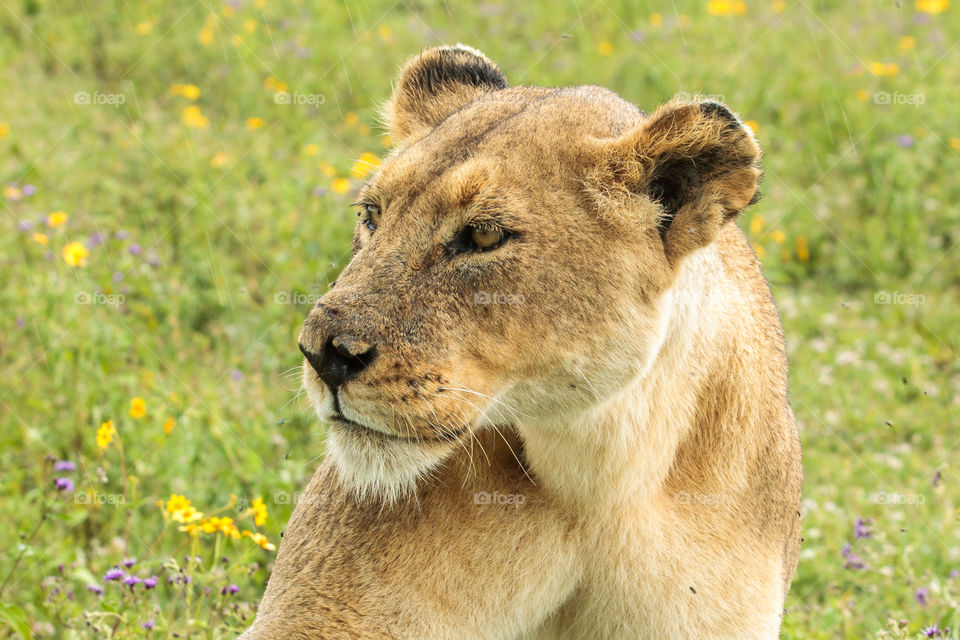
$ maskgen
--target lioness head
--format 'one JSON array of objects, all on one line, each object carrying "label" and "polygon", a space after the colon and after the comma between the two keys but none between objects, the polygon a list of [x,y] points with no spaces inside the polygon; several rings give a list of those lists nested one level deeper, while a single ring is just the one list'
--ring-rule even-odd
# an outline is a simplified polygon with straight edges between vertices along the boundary
[{"label": "lioness head", "polygon": [[725,106],[715,102],[668,102],[649,115],[605,89],[590,86],[570,88],[509,87],[500,69],[477,50],[459,45],[428,50],[406,64],[385,110],[396,148],[359,192],[352,260],[306,318],[299,340],[304,355],[303,382],[320,417],[330,423],[329,447],[344,478],[360,491],[395,498],[478,430],[573,417],[610,397],[648,366],[666,329],[661,303],[685,257],[710,244],[723,226],[754,200],[757,191],[759,150],[749,131]]}]

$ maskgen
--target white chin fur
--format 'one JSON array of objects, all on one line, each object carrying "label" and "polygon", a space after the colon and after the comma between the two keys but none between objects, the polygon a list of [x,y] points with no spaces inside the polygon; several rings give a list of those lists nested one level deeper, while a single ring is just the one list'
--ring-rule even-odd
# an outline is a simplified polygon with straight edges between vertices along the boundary
[{"label": "white chin fur", "polygon": [[357,432],[352,428],[335,425],[328,430],[327,443],[328,453],[336,461],[340,477],[360,499],[380,500],[390,505],[413,494],[419,481],[429,476],[431,471],[442,461],[445,450],[449,450],[448,443],[412,442],[381,437],[372,433]]},{"label": "white chin fur", "polygon": [[[390,505],[413,494],[419,481],[428,477],[432,471],[454,447],[451,442],[411,442],[379,436],[375,433],[365,433],[340,425],[330,425],[327,437],[327,452],[336,462],[341,479],[362,500],[378,500]],[[311,403],[321,421],[328,422],[333,414],[333,406],[331,394],[311,376],[312,372],[304,368],[304,385]]]}]

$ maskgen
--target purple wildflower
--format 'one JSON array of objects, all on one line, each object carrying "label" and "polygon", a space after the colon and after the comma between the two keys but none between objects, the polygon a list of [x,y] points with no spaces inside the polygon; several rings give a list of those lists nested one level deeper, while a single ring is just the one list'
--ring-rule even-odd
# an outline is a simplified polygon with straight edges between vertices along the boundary
[{"label": "purple wildflower", "polygon": [[87,590],[99,596],[102,596],[104,592],[103,588],[98,585],[92,584],[87,586]]},{"label": "purple wildflower", "polygon": [[33,222],[29,220],[22,220],[18,222],[18,230],[22,231],[26,231],[30,230],[33,226]]},{"label": "purple wildflower", "polygon": [[142,250],[141,245],[137,243],[133,243],[129,246],[128,251],[133,255],[139,255]]},{"label": "purple wildflower", "polygon": [[71,492],[75,489],[73,481],[68,478],[55,478],[55,486],[57,490]]},{"label": "purple wildflower", "polygon": [[157,255],[153,254],[149,254],[146,259],[147,263],[152,267],[155,268],[159,267],[161,263],[160,259]]},{"label": "purple wildflower", "polygon": [[109,581],[114,581],[122,579],[126,575],[124,571],[118,567],[114,567],[114,568],[107,571],[104,575],[104,580]]},{"label": "purple wildflower", "polygon": [[868,527],[868,525],[872,524],[872,520],[868,519],[866,520],[859,518],[856,519],[854,533],[856,539],[871,538],[871,533]]},{"label": "purple wildflower", "polygon": [[941,472],[942,471],[938,470],[934,473],[932,480],[932,484],[933,488],[938,486],[941,479]]},{"label": "purple wildflower", "polygon": [[153,619],[149,619],[141,624],[142,628],[143,628],[147,630],[151,630],[155,627],[155,623]]},{"label": "purple wildflower", "polygon": [[235,584],[231,584],[227,586],[224,586],[221,590],[221,595],[231,594],[231,595],[235,594],[239,591],[239,587]]},{"label": "purple wildflower", "polygon": [[914,136],[907,134],[896,137],[897,143],[901,148],[911,148],[914,144]]},{"label": "purple wildflower", "polygon": [[142,583],[143,581],[142,579],[134,575],[129,575],[123,580],[123,584],[129,586],[133,590],[136,585]]},{"label": "purple wildflower", "polygon": [[114,283],[119,283],[123,278],[124,273],[118,272],[114,272],[113,276],[112,274],[112,279]]},{"label": "purple wildflower", "polygon": [[928,588],[924,586],[917,589],[914,595],[915,601],[922,607],[927,606],[929,598],[929,592]]},{"label": "purple wildflower", "polygon": [[947,637],[950,633],[950,628],[948,627],[940,629],[937,624],[933,624],[928,626],[924,628],[922,632],[924,636],[930,638]]},{"label": "purple wildflower", "polygon": [[104,240],[103,234],[98,231],[94,231],[89,234],[86,245],[87,249],[92,249],[102,244]]},{"label": "purple wildflower", "polygon": [[242,380],[244,377],[243,373],[238,369],[232,369],[230,372],[230,376],[233,380],[238,381]]},{"label": "purple wildflower", "polygon": [[122,563],[124,567],[129,568],[133,567],[136,563],[136,559],[134,558],[125,558]]},{"label": "purple wildflower", "polygon": [[321,197],[327,194],[327,190],[325,188],[321,187],[318,186],[313,189],[312,192],[314,196]]},{"label": "purple wildflower", "polygon": [[157,586],[158,580],[157,576],[152,575],[144,580],[144,585],[145,589],[151,589]]},{"label": "purple wildflower", "polygon": [[65,460],[60,460],[54,463],[54,470],[58,472],[72,472],[76,470],[76,466],[73,462]]},{"label": "purple wildflower", "polygon": [[853,553],[852,549],[849,543],[843,545],[842,554],[845,559],[844,566],[845,569],[856,570],[862,570],[866,568],[865,562]]},{"label": "purple wildflower", "polygon": [[127,231],[123,230],[119,230],[114,233],[114,237],[117,239],[123,240],[129,238],[131,234]]},{"label": "purple wildflower", "polygon": [[25,184],[22,189],[21,192],[23,196],[30,197],[36,193],[36,187],[31,184]]}]

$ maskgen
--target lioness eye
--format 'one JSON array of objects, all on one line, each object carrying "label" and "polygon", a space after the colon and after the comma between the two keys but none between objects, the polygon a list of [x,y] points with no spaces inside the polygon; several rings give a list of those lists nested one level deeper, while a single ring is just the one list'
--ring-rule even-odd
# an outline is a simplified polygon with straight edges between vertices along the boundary
[{"label": "lioness eye", "polygon": [[496,228],[489,228],[473,227],[470,236],[471,241],[478,249],[485,250],[493,248],[499,244],[503,238],[503,234],[501,230]]},{"label": "lioness eye", "polygon": [[379,206],[372,204],[363,204],[361,213],[366,215],[364,222],[367,227],[372,231],[378,227],[381,217],[381,210]]}]

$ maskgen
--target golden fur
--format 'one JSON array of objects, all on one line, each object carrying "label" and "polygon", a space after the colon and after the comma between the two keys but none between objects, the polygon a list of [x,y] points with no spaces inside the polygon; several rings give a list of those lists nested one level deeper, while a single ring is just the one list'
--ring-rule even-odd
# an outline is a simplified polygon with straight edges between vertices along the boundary
[{"label": "golden fur", "polygon": [[[779,318],[755,257],[733,219],[756,198],[760,150],[749,131],[725,106],[712,102],[670,102],[648,115],[604,88],[508,88],[500,70],[481,53],[461,45],[428,50],[405,65],[385,113],[397,147],[359,194],[362,215],[354,239],[354,258],[306,319],[301,336],[305,386],[320,417],[331,422],[328,453],[290,519],[258,617],[242,639],[495,639],[776,638],[798,554],[801,469],[796,425],[787,399],[786,359]],[[330,383],[327,355],[336,351],[352,369],[345,382]],[[503,245],[482,252],[470,231],[499,234]]]}]

